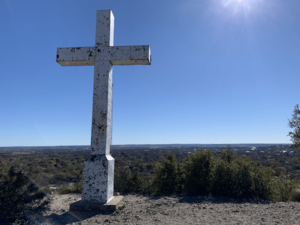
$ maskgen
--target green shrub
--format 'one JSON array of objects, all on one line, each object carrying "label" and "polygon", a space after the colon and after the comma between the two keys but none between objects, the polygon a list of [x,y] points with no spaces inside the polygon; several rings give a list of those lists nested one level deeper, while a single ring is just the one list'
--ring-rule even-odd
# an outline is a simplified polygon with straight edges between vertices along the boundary
[{"label": "green shrub", "polygon": [[180,163],[176,160],[174,153],[169,153],[167,157],[167,159],[160,163],[155,163],[154,166],[154,171],[155,175],[151,183],[151,190],[153,195],[166,195],[176,193],[180,193],[182,190],[182,172]]},{"label": "green shrub", "polygon": [[148,194],[150,190],[149,187],[149,181],[146,179],[141,177],[139,173],[136,173],[132,175],[129,169],[127,168],[122,172],[118,170],[115,170],[114,179],[114,190],[123,193],[131,193],[144,194]]},{"label": "green shrub", "polygon": [[75,193],[82,193],[82,181],[81,181],[77,183],[76,182],[73,186],[69,186],[65,184],[59,189],[57,193],[60,194]]},{"label": "green shrub", "polygon": [[277,201],[298,201],[300,194],[296,191],[296,187],[299,187],[299,181],[292,181],[274,176],[275,172],[269,167],[264,167],[258,162],[253,161],[249,158],[242,158],[235,155],[229,147],[226,151],[222,151],[220,157],[216,157],[210,150],[200,150],[190,155],[181,163],[177,161],[174,153],[169,153],[167,160],[155,164],[154,176],[151,185],[151,193],[157,195],[174,194],[174,193],[190,195],[198,195],[202,194],[235,197],[246,197],[267,199]]},{"label": "green shrub", "polygon": [[10,164],[5,165],[1,165],[0,170],[0,217],[8,221],[9,222],[13,222],[17,219],[22,218],[22,211],[25,210],[26,203],[28,203],[36,199],[42,198],[44,196],[33,183],[31,183],[28,179],[23,173],[23,172],[18,169]]},{"label": "green shrub", "polygon": [[211,192],[213,182],[212,175],[214,168],[215,162],[216,160],[213,154],[210,150],[205,151],[202,149],[190,155],[184,160],[182,164],[184,177],[185,177],[184,182],[184,190],[185,194],[192,195],[207,194]]},{"label": "green shrub", "polygon": [[298,180],[291,180],[285,179],[281,177],[274,177],[271,182],[272,184],[271,183],[272,192],[271,199],[275,201],[284,201],[282,202],[289,201],[299,201],[300,199],[299,186],[300,188],[300,181]]},{"label": "green shrub", "polygon": [[293,201],[300,202],[300,190],[295,189],[293,190],[292,190],[290,194],[290,198],[289,201]]},{"label": "green shrub", "polygon": [[232,193],[233,189],[232,187],[236,186],[236,182],[235,182],[237,178],[233,174],[234,168],[236,166],[229,166],[229,164],[224,161],[220,159],[218,159],[215,166],[214,171],[214,178],[212,182],[212,187],[211,191],[213,194],[220,195],[229,195]]},{"label": "green shrub", "polygon": [[75,193],[82,193],[82,179],[81,181],[74,184],[74,188],[73,189]]},{"label": "green shrub", "polygon": [[143,191],[143,185],[144,183],[141,177],[140,177],[139,173],[135,173],[132,177],[131,179],[132,183],[132,188],[131,192],[138,193],[144,192]]},{"label": "green shrub", "polygon": [[271,182],[272,191],[271,198],[272,200],[277,201],[285,202],[289,200],[290,196],[290,191],[291,193],[292,189],[290,185],[290,181],[282,178],[280,177],[274,177]]},{"label": "green shrub", "polygon": [[59,194],[63,194],[72,193],[72,187],[68,186],[69,185],[64,184],[58,191],[57,193]]},{"label": "green shrub", "polygon": [[132,181],[132,176],[130,171],[127,167],[124,172],[114,171],[116,172],[115,177],[119,177],[116,179],[115,180],[115,190],[120,192],[125,193],[133,192],[134,188],[134,183]]}]

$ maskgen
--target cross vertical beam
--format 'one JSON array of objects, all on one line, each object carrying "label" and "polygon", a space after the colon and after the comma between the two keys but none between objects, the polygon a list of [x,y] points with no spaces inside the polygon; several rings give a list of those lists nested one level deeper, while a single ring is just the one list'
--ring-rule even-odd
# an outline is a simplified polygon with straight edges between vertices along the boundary
[{"label": "cross vertical beam", "polygon": [[[94,65],[94,82],[93,103],[92,124],[91,147],[91,155],[103,154],[108,155],[110,154],[111,138],[111,129],[112,95],[112,66],[109,60],[95,60]],[[114,16],[110,10],[103,10],[101,11],[97,11],[96,24],[96,33],[95,46],[102,47],[106,47],[113,46],[114,32]]]},{"label": "cross vertical beam", "polygon": [[[112,65],[110,60],[94,59],[94,81],[93,102],[92,123],[91,146],[91,155],[84,163],[82,201],[106,203],[113,198],[114,184],[114,164],[115,160],[110,156],[111,138],[112,87]],[[114,31],[114,18],[112,13],[109,9],[104,11],[97,11],[96,22],[96,33],[95,46],[98,47],[99,53],[101,53],[101,48],[103,49],[113,45]]]},{"label": "cross vertical beam", "polygon": [[91,148],[91,155],[103,154],[108,155],[110,154],[111,138],[111,127],[112,95],[112,66],[110,61],[100,61],[96,60],[94,66],[94,83],[93,102],[92,125]]},{"label": "cross vertical beam", "polygon": [[100,46],[104,47],[113,46],[114,38],[114,17],[111,10],[99,10],[97,11],[96,24],[96,31],[95,46]]}]

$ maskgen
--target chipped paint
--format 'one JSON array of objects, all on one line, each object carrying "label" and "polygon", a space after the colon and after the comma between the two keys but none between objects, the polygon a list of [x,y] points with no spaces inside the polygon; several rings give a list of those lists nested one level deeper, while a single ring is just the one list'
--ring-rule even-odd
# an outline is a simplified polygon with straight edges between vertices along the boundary
[{"label": "chipped paint", "polygon": [[84,165],[83,178],[83,182],[82,201],[91,202],[101,203],[105,203],[109,201],[113,196],[114,169],[114,159],[109,155],[91,155],[85,160]]},{"label": "chipped paint", "polygon": [[91,47],[81,47],[57,48],[56,61],[63,66],[87,66],[94,65],[94,80],[93,103],[92,124],[91,147],[91,155],[84,161],[82,201],[105,203],[113,198],[114,168],[114,159],[110,156],[111,136],[112,98],[112,69],[113,65],[151,65],[151,54],[149,45],[137,46],[113,46],[114,36],[114,17],[111,10],[97,10],[96,27],[96,31],[95,46]]},{"label": "chipped paint", "polygon": [[105,47],[101,46],[95,47],[83,47],[79,49],[75,48],[57,48],[57,57],[56,61],[63,66],[86,66],[93,65],[97,61],[110,61],[112,65],[151,65],[151,56],[150,47],[147,45],[143,46],[113,46]]}]

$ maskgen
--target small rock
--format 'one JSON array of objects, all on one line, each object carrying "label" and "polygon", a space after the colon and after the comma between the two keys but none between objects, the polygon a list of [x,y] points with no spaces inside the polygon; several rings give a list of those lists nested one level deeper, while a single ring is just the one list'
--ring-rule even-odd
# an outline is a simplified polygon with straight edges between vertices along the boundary
[{"label": "small rock", "polygon": [[134,217],[138,220],[142,219],[141,218],[141,217],[137,215],[137,216]]}]

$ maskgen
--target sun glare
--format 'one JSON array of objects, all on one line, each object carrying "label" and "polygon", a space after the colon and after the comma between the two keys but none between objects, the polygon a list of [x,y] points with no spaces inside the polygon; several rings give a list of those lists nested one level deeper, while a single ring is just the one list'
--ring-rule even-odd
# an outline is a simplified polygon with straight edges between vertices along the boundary
[{"label": "sun glare", "polygon": [[251,12],[257,7],[258,7],[258,3],[262,2],[264,0],[222,0],[222,4],[223,6],[232,10],[234,14],[241,13],[245,14],[243,15],[247,15]]}]

